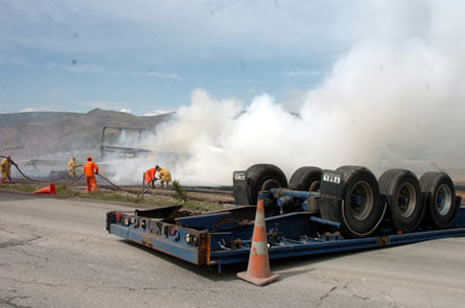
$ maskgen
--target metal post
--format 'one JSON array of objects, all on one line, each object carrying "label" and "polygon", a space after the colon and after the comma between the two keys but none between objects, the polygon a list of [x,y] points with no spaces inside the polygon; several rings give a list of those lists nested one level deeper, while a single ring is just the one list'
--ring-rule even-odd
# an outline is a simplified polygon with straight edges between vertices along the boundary
[{"label": "metal post", "polygon": [[143,172],[142,183],[142,196],[144,195],[145,191],[145,172]]}]

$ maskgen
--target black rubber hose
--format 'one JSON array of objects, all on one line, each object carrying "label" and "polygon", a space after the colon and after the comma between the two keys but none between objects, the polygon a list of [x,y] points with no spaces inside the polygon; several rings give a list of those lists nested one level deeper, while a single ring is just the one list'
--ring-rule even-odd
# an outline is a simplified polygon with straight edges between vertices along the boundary
[{"label": "black rubber hose", "polygon": [[[30,181],[37,182],[52,181],[56,181],[60,179],[58,178],[48,178],[39,180],[35,179],[34,179],[30,177],[25,174],[24,173],[20,168],[17,163],[15,163],[12,159],[11,162],[14,167],[15,165],[15,167],[22,176],[26,179]],[[1,155],[0,156],[2,158],[6,158],[9,156]],[[83,166],[81,165],[77,165],[76,167]]]},{"label": "black rubber hose", "polygon": [[123,190],[122,188],[113,183],[107,178],[102,175],[97,173],[97,175],[103,179],[111,185],[118,189],[119,190]]},{"label": "black rubber hose", "polygon": [[[120,187],[112,182],[107,178],[100,174],[96,174],[103,179],[118,190],[128,192],[128,193],[139,194],[136,192],[132,192],[134,191],[124,189]],[[40,180],[33,179],[24,174],[23,172],[16,163],[12,160],[11,159],[12,165],[14,165],[20,174],[26,179],[31,181],[40,182],[47,181],[47,179]],[[75,179],[72,181],[76,181],[80,179],[83,175],[82,173],[80,176]],[[50,181],[55,181],[59,179],[57,178],[55,179],[48,179]],[[7,158],[7,156],[1,155],[0,156],[2,158]],[[84,165],[78,165],[75,167],[79,167]]]},{"label": "black rubber hose", "polygon": [[[17,164],[12,160],[11,161],[12,165],[14,165],[18,171],[22,176],[28,180],[33,181],[37,181],[39,180],[35,180],[31,178],[24,174]],[[6,158],[9,156],[0,155],[1,158]]]},{"label": "black rubber hose", "polygon": [[135,192],[130,190],[124,189],[115,184],[109,180],[109,179],[102,175],[97,173],[97,175],[114,187],[118,190],[133,194],[139,194],[139,192]]}]

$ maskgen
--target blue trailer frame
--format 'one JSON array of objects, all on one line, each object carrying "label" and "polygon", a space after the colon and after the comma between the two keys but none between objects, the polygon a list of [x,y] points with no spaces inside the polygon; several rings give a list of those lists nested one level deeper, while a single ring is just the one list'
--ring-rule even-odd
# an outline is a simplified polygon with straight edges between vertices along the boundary
[{"label": "blue trailer frame", "polygon": [[[185,217],[180,205],[150,210],[129,212],[113,211],[107,213],[107,229],[110,233],[199,266],[218,266],[219,273],[223,264],[244,263],[248,261],[256,207],[252,206],[234,207],[217,212]],[[269,258],[275,259],[362,250],[401,245],[436,239],[465,236],[465,206],[461,205],[457,214],[455,228],[439,230],[426,226],[418,231],[406,234],[394,234],[391,228],[381,226],[376,236],[352,239],[343,238],[338,231],[338,223],[322,219],[313,213],[306,211],[295,212],[270,216],[267,208],[265,221],[268,236]],[[280,189],[272,189],[269,193],[261,194],[260,198],[275,197],[275,201],[286,196],[293,195],[306,198],[310,196],[318,197],[318,193],[296,192]],[[462,199],[457,198],[459,205]]]}]

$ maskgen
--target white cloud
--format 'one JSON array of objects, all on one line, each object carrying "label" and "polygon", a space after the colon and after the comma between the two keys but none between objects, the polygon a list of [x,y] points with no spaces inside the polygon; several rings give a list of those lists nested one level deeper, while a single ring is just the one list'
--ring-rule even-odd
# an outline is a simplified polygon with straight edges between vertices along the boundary
[{"label": "white cloud", "polygon": [[261,94],[265,92],[265,90],[261,87],[252,87],[247,89],[247,93],[255,95]]},{"label": "white cloud", "polygon": [[322,76],[324,72],[317,70],[293,70],[295,71],[290,71],[280,74],[281,76],[288,77],[302,77],[300,76],[307,77],[320,77]]},{"label": "white cloud", "polygon": [[157,109],[152,111],[144,113],[143,116],[154,116],[164,114],[170,113],[174,112],[174,110],[164,109]]},{"label": "white cloud", "polygon": [[[127,110],[131,111],[126,107],[131,104],[129,104],[124,102],[101,101],[90,101],[88,102],[81,102],[79,105],[87,107],[97,108],[101,109],[112,110],[120,111],[121,110]],[[120,112],[124,112],[126,111],[122,111]]]},{"label": "white cloud", "polygon": [[[72,64],[66,65],[61,65],[57,63],[53,62],[49,62],[44,65],[48,69],[54,69],[63,70],[75,73],[103,74],[110,76],[118,76],[141,77],[153,78],[170,79],[174,79],[172,80],[180,79],[179,75],[175,73],[165,73],[156,71],[144,72],[127,72],[123,71],[111,70],[99,65],[89,64],[82,64],[77,60],[72,60]],[[28,64],[28,65],[37,67],[41,67],[43,65],[36,65]],[[16,64],[26,64],[25,62],[21,63],[16,62]],[[5,63],[13,63],[6,60],[5,59]],[[2,63],[0,57],[0,64]]]},{"label": "white cloud", "polygon": [[27,63],[27,65],[32,66],[38,68],[44,68],[51,70],[62,70],[75,73],[89,73],[93,74],[109,72],[102,66],[93,64],[81,64],[76,60],[72,60],[70,63],[65,65],[50,61],[43,64],[42,63],[38,64]]},{"label": "white cloud", "polygon": [[185,9],[185,3],[180,1],[162,1],[142,0],[135,3],[119,0],[83,1],[59,0],[50,0],[43,3],[38,7],[33,0],[5,2],[0,13],[0,47],[8,46],[70,54],[97,54],[108,60],[119,61],[119,56],[129,51],[136,54],[135,62],[165,63],[166,58],[180,60],[207,58],[220,58],[227,54],[242,58],[245,63],[254,58],[273,57],[276,53],[291,54],[295,57],[308,57],[309,52],[335,51],[339,49],[347,49],[350,43],[364,35],[371,29],[365,25],[376,18],[378,6],[372,1],[329,2],[325,1],[283,1],[279,3],[270,1],[218,1],[202,0],[189,3],[189,10]]},{"label": "white cloud", "polygon": [[[52,108],[48,107],[50,106],[36,106],[34,107],[27,107],[21,108],[21,109],[17,111],[21,113],[36,112],[41,112],[52,111]],[[56,111],[60,111],[53,108],[54,113]]]},{"label": "white cloud", "polygon": [[167,79],[179,79],[179,77],[177,74],[173,73],[164,73],[153,71],[143,74],[142,75],[142,76],[147,77],[151,77]]},{"label": "white cloud", "polygon": [[75,64],[73,65],[67,65],[59,67],[60,68],[67,71],[78,73],[92,73],[94,74],[101,73],[105,72],[105,68],[101,67],[102,66],[90,65]]},{"label": "white cloud", "polygon": [[38,108],[29,107],[25,107],[25,108],[19,110],[19,112],[23,112],[25,113],[30,112],[34,112],[39,111]]}]

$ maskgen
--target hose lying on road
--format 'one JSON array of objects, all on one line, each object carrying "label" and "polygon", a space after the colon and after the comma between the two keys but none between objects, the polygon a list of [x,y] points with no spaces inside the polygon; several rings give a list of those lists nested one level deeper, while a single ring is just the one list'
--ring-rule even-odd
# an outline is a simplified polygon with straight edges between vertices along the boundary
[{"label": "hose lying on road", "polygon": [[[12,160],[11,161],[12,165],[15,166],[15,167],[22,176],[26,179],[32,181],[38,181],[38,182],[41,180],[36,180],[29,177],[23,173],[23,172],[16,163]],[[9,156],[0,155],[1,158],[6,158]]]},{"label": "hose lying on road", "polygon": [[[26,175],[20,168],[12,159],[11,162],[22,176],[26,179],[33,182],[55,181],[56,181],[60,179],[59,177],[53,178],[38,179],[34,179]],[[135,194],[139,194],[139,192],[135,192],[130,190],[124,189],[110,181],[109,179],[104,176],[100,174],[96,174],[100,177],[107,182],[116,189],[122,191],[129,193]],[[71,181],[74,182],[80,180],[83,175],[82,173],[81,175],[75,178],[71,178]],[[9,156],[0,155],[0,158],[6,158]],[[83,165],[78,165],[75,167],[79,167]]]},{"label": "hose lying on road", "polygon": [[110,181],[109,179],[98,173],[96,174],[111,185],[115,187],[115,188],[119,190],[123,190],[123,189]]},{"label": "hose lying on road", "polygon": [[[34,179],[26,175],[21,169],[18,164],[11,160],[12,165],[16,168],[19,173],[26,179],[33,182],[56,181],[61,180],[61,177],[59,177],[51,178],[51,177],[39,179]],[[74,179],[73,181],[79,180],[82,176],[81,174],[80,176]],[[0,154],[0,158],[6,158],[9,156],[1,155]],[[76,167],[83,166],[81,165],[77,165]]]}]

